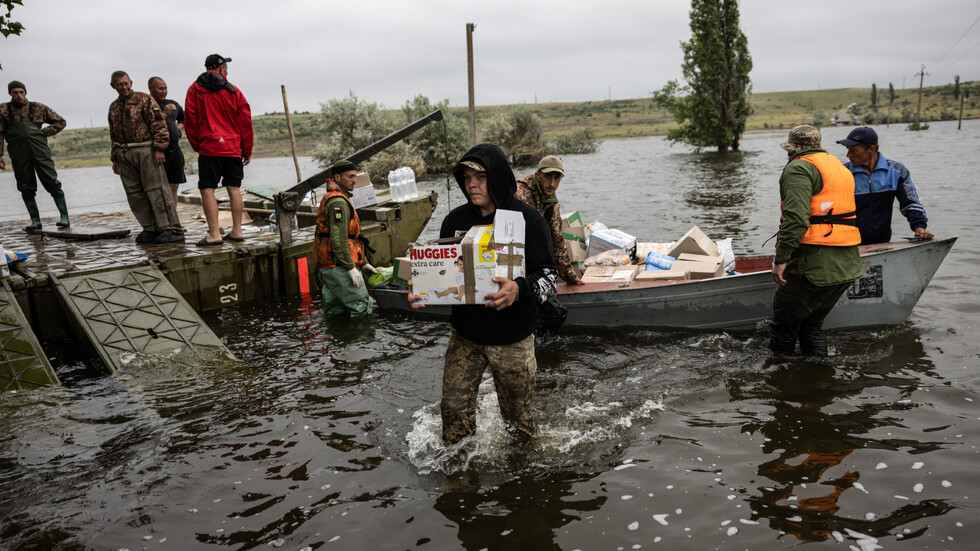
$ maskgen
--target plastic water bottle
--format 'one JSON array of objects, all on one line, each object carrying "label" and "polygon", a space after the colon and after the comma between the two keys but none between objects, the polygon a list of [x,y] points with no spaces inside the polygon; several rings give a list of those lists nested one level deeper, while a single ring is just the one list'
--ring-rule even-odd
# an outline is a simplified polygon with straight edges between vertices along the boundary
[{"label": "plastic water bottle", "polygon": [[414,170],[410,167],[404,167],[406,178],[407,183],[406,190],[407,191],[406,195],[405,200],[416,198],[418,195],[418,189],[416,181],[415,176]]},{"label": "plastic water bottle", "polygon": [[662,254],[651,250],[647,255],[645,261],[647,270],[668,270],[676,259],[673,257]]},{"label": "plastic water bottle", "polygon": [[397,170],[390,171],[388,176],[389,190],[391,196],[391,200],[395,202],[400,202],[401,199],[400,188],[401,175],[399,171],[401,169],[395,169]]}]

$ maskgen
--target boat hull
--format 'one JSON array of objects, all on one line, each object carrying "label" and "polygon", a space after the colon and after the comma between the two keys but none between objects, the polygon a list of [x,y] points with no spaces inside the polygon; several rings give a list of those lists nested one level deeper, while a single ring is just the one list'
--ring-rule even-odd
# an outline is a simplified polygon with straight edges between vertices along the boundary
[{"label": "boat hull", "polygon": [[[631,327],[712,330],[752,330],[771,317],[775,286],[768,268],[771,264],[771,257],[748,257],[737,261],[737,270],[752,270],[738,275],[702,280],[669,282],[663,281],[632,282],[622,286],[614,284],[559,285],[559,300],[569,309],[565,325],[575,327]],[[860,247],[864,274],[842,297],[825,322],[825,327],[831,329],[900,324],[907,320],[916,303],[955,241],[956,237],[930,241],[890,243]],[[404,290],[376,289],[373,293],[381,308],[410,311]],[[448,307],[430,307],[417,312],[438,316],[448,315]]]}]

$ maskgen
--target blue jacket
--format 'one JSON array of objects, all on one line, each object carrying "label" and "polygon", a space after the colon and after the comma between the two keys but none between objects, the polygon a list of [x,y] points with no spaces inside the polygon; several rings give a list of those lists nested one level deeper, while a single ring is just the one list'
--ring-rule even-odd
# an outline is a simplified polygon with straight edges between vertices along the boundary
[{"label": "blue jacket", "polygon": [[908,170],[903,164],[886,158],[878,151],[878,161],[869,179],[868,173],[862,167],[853,167],[849,161],[844,165],[853,173],[855,182],[855,196],[858,225],[862,239],[861,244],[871,244],[891,241],[891,226],[894,198],[898,199],[900,211],[908,220],[911,229],[927,228],[927,218],[924,208],[921,204]]}]

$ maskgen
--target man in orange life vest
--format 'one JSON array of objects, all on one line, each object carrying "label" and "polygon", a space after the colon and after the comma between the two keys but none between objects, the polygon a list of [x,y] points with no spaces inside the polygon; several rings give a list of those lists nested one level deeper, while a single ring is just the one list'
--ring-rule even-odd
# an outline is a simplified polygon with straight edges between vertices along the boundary
[{"label": "man in orange life vest", "polygon": [[862,272],[858,245],[861,239],[857,226],[854,195],[854,179],[851,173],[841,162],[821,148],[821,133],[810,125],[802,125],[791,129],[787,142],[780,144],[788,153],[789,160],[779,180],[782,212],[772,276],[778,286],[774,297],[770,349],[779,354],[793,354],[799,338],[801,352],[807,355],[827,356],[827,347],[822,328],[824,320],[840,297]]},{"label": "man in orange life vest", "polygon": [[367,291],[361,269],[375,274],[375,268],[367,262],[365,241],[362,237],[359,217],[350,199],[350,194],[356,182],[356,166],[349,161],[341,160],[332,166],[333,177],[327,182],[326,194],[322,200],[318,211],[314,244],[314,259],[322,296],[322,305],[325,315],[329,317],[349,312],[351,317],[368,316],[373,310],[373,300]]}]

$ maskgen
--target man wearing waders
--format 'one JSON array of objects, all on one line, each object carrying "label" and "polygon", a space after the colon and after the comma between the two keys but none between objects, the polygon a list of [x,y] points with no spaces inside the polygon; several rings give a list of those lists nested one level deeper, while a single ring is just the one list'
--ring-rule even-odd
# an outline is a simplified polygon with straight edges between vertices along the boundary
[{"label": "man wearing waders", "polygon": [[31,224],[24,230],[36,230],[42,227],[38,206],[36,202],[37,182],[39,177],[45,190],[51,194],[60,213],[60,218],[56,225],[64,228],[70,225],[65,197],[47,143],[47,138],[58,133],[66,127],[66,121],[50,108],[38,102],[27,102],[25,85],[17,80],[7,84],[11,102],[0,105],[0,170],[6,170],[6,165],[3,159],[3,141],[7,142],[17,185],[31,218]]},{"label": "man wearing waders", "polygon": [[327,182],[326,193],[321,201],[316,220],[316,231],[313,250],[318,280],[321,286],[322,305],[326,318],[347,313],[353,318],[366,316],[372,313],[374,301],[367,290],[362,270],[375,274],[375,269],[367,260],[367,245],[361,234],[360,219],[349,197],[356,182],[356,167],[351,161],[341,160],[332,165],[332,178]]}]

